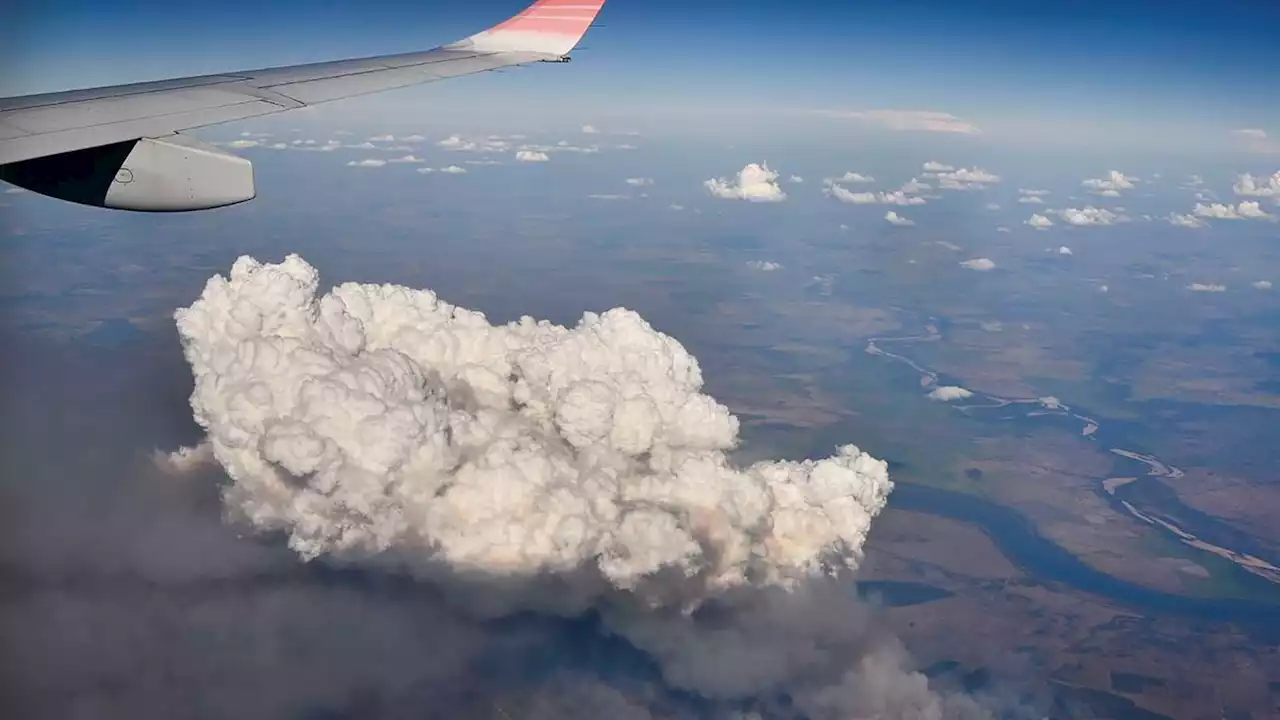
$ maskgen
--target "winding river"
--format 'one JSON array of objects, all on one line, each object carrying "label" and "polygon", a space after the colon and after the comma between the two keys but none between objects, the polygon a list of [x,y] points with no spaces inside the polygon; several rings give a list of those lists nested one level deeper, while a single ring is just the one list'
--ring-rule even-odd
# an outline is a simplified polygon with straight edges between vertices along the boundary
[{"label": "winding river", "polygon": [[[1035,573],[1128,603],[1212,619],[1240,619],[1247,616],[1274,625],[1280,618],[1280,607],[1247,601],[1199,599],[1157,591],[1114,578],[1091,567],[1039,534],[1031,523],[1014,510],[972,496],[919,485],[900,483],[894,495],[895,505],[972,522],[982,525],[1008,555]],[[1205,514],[1182,505],[1160,479],[1182,477],[1183,471],[1151,454],[1112,445],[1110,452],[1134,464],[1134,472],[1119,477],[1098,477],[1095,491],[1116,509],[1162,531],[1190,548],[1227,560],[1249,576],[1250,584],[1280,594],[1280,567],[1264,557],[1249,536]],[[1068,418],[1079,425],[1081,437],[1111,446],[1102,422],[1054,397],[1012,398],[965,390],[942,390],[939,399],[951,399],[954,410],[979,419],[1006,421],[1011,419]],[[944,338],[937,325],[929,322],[922,334],[869,338],[864,352],[908,366],[920,375],[920,385],[938,392],[941,387],[939,374],[909,357],[886,347],[937,342]]]}]

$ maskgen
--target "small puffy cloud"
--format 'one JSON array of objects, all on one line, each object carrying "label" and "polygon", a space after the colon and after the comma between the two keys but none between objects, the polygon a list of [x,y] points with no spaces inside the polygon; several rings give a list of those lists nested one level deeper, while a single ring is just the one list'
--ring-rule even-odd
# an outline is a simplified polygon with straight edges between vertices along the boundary
[{"label": "small puffy cloud", "polygon": [[949,172],[955,170],[954,166],[947,165],[936,161],[928,161],[922,164],[923,171],[928,173]]},{"label": "small puffy cloud", "polygon": [[416,171],[423,174],[429,174],[437,172],[447,174],[463,174],[467,173],[467,169],[455,165],[451,165],[439,169],[431,168],[430,167],[418,168]]},{"label": "small puffy cloud", "polygon": [[459,135],[452,135],[437,142],[436,145],[442,148],[452,150],[468,151],[478,149],[478,145],[474,142],[468,141],[464,139]]},{"label": "small puffy cloud", "polygon": [[704,186],[716,197],[724,199],[740,199],[755,202],[778,202],[786,199],[786,194],[777,183],[778,173],[768,168],[766,163],[756,164],[751,162],[739,172],[737,179],[714,178],[704,181]]},{"label": "small puffy cloud", "polygon": [[1132,189],[1134,186],[1133,181],[1138,178],[1124,175],[1121,171],[1111,170],[1105,178],[1093,178],[1082,181],[1082,185],[1093,190],[1095,194],[1106,196],[1118,196],[1120,190]]},{"label": "small puffy cloud", "polygon": [[831,182],[824,189],[823,193],[844,203],[853,204],[881,204],[907,206],[912,205],[921,205],[927,202],[925,198],[906,194],[902,191],[880,192],[866,192],[858,193]]},{"label": "small puffy cloud", "polygon": [[376,143],[379,142],[391,142],[395,141],[395,136],[388,134],[375,136],[368,138],[368,141]]},{"label": "small puffy cloud", "polygon": [[800,176],[796,175],[791,175],[789,178],[789,182],[794,183],[804,183],[804,178]]},{"label": "small puffy cloud", "polygon": [[1026,204],[1043,204],[1043,200],[1041,197],[1032,195],[1026,195],[1019,197],[1018,202]]},{"label": "small puffy cloud", "polygon": [[632,144],[627,144],[626,143],[613,146],[619,150],[636,150],[638,147]]},{"label": "small puffy cloud", "polygon": [[1094,226],[1111,225],[1120,216],[1108,210],[1091,206],[1079,209],[1069,208],[1057,211],[1060,218],[1069,224],[1077,226]]},{"label": "small puffy cloud", "polygon": [[359,167],[372,168],[381,167],[387,164],[387,161],[379,159],[365,159],[363,160],[355,160],[347,162],[347,166],[354,167]]},{"label": "small puffy cloud", "polygon": [[772,272],[780,269],[784,266],[776,262],[772,261],[763,261],[753,260],[746,263],[748,267],[761,272]]},{"label": "small puffy cloud", "polygon": [[1065,246],[1060,246],[1057,251],[1059,255],[1063,255],[1068,256],[1073,255],[1072,251],[1069,247]]},{"label": "small puffy cloud", "polygon": [[1173,226],[1188,228],[1201,228],[1207,225],[1204,221],[1190,214],[1183,214],[1173,213],[1169,215],[1168,220]]},{"label": "small puffy cloud", "polygon": [[400,141],[406,143],[419,143],[424,141],[427,139],[423,136],[418,134],[411,134],[411,135],[400,138]]},{"label": "small puffy cloud", "polygon": [[581,132],[584,134],[599,134],[600,130],[594,126],[590,124],[586,124],[581,127]]},{"label": "small puffy cloud", "polygon": [[925,172],[926,176],[937,178],[939,189],[958,190],[971,190],[984,188],[989,184],[1000,182],[1001,177],[976,167],[974,168],[961,168],[949,171],[935,171]]},{"label": "small puffy cloud", "polygon": [[957,386],[939,386],[927,394],[928,399],[940,402],[947,402],[971,397],[973,393],[965,388]]},{"label": "small puffy cloud", "polygon": [[651,178],[641,177],[635,177],[625,179],[626,184],[633,186],[651,186],[654,182]]},{"label": "small puffy cloud", "polygon": [[683,205],[677,204],[671,204],[668,208],[674,211],[681,211],[685,209]]},{"label": "small puffy cloud", "polygon": [[848,171],[839,177],[825,179],[829,183],[853,183],[862,184],[875,182],[875,178],[871,176],[865,175],[852,171]]},{"label": "small puffy cloud", "polygon": [[899,215],[894,211],[888,211],[884,217],[887,222],[896,226],[911,226],[915,224],[912,220],[906,218]]},{"label": "small puffy cloud", "polygon": [[991,202],[993,203],[988,203],[985,207],[986,210],[991,211],[997,211],[1001,209],[1001,206],[997,203]]},{"label": "small puffy cloud", "polygon": [[259,140],[247,139],[238,139],[227,143],[227,146],[234,149],[243,149],[256,147],[260,145]]},{"label": "small puffy cloud", "polygon": [[545,152],[540,151],[520,150],[515,155],[517,161],[522,163],[545,162],[549,161],[549,155]]},{"label": "small puffy cloud", "polygon": [[991,260],[987,258],[976,258],[960,262],[960,265],[965,268],[980,271],[988,271],[995,268],[996,264]]},{"label": "small puffy cloud", "polygon": [[1262,210],[1259,201],[1244,201],[1233,207],[1229,204],[1214,203],[1207,205],[1198,203],[1193,210],[1194,214],[1200,217],[1224,220],[1257,219],[1263,219],[1273,217]]},{"label": "small puffy cloud", "polygon": [[[348,145],[346,147],[349,149],[376,149],[376,147],[373,143],[367,142],[364,142],[356,144]],[[294,145],[299,144],[298,141],[294,141]]]},{"label": "small puffy cloud", "polygon": [[1025,222],[1030,226],[1037,229],[1046,229],[1054,225],[1054,224],[1047,216],[1039,214],[1034,214]]},{"label": "small puffy cloud", "polygon": [[1252,287],[1259,290],[1268,290],[1272,289],[1273,285],[1271,281],[1265,280],[1260,280],[1252,283],[1251,284]]},{"label": "small puffy cloud", "polygon": [[1039,197],[1048,195],[1051,192],[1047,190],[1029,189],[1021,188],[1017,191],[1022,195],[1027,196],[1034,196]]},{"label": "small puffy cloud", "polygon": [[1193,283],[1187,286],[1187,289],[1194,292],[1226,292],[1226,285],[1218,284]]},{"label": "small puffy cloud", "polygon": [[468,160],[464,161],[464,164],[476,166],[487,166],[502,165],[500,161],[489,159],[479,159],[477,160]]},{"label": "small puffy cloud", "polygon": [[1237,181],[1233,186],[1235,193],[1239,195],[1262,197],[1280,197],[1280,170],[1268,177],[1255,177],[1248,173],[1238,176]]},{"label": "small puffy cloud", "polygon": [[387,162],[401,164],[419,164],[426,161],[422,158],[417,157],[411,154],[408,154],[403,156],[389,159]]}]

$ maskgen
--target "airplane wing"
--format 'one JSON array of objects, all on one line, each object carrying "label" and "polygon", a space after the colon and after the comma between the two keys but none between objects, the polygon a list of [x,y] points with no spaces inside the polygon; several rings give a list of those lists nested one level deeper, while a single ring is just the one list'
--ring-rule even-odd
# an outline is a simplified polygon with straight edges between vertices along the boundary
[{"label": "airplane wing", "polygon": [[601,9],[605,0],[538,0],[521,13],[493,27],[452,44],[420,52],[238,72],[84,90],[0,99],[0,179],[52,197],[96,206],[145,211],[183,211],[225,206],[254,198],[252,167],[245,159],[220,152],[179,133],[184,130],[280,112],[349,97],[533,62],[565,62]]}]

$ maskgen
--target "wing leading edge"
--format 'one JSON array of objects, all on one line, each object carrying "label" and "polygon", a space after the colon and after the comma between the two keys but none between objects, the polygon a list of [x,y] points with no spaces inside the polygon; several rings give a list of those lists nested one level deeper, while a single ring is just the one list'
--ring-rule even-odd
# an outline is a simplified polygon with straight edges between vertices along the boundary
[{"label": "wing leading edge", "polygon": [[[169,136],[184,130],[285,111],[340,99],[528,63],[564,61],[591,25],[606,0],[538,0],[522,12],[500,24],[455,43],[420,52],[177,79],[120,86],[0,99],[0,179],[39,177],[41,158]],[[22,172],[13,172],[17,164],[23,165]]]}]

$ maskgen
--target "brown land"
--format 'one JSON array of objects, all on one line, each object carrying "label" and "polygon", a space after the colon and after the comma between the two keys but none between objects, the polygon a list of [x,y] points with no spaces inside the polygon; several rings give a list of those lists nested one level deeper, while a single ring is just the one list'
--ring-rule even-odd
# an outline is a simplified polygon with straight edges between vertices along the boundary
[{"label": "brown land", "polygon": [[[1232,626],[1141,615],[1107,600],[1068,588],[1040,584],[1019,573],[981,531],[958,522],[890,508],[876,521],[862,572],[864,579],[922,582],[957,593],[945,599],[887,610],[889,617],[922,666],[944,661],[958,662],[967,670],[982,668],[1021,687],[1046,687],[1052,683],[1104,691],[1130,699],[1140,707],[1181,720],[1221,720],[1228,713],[1248,712],[1256,720],[1280,716],[1280,698],[1273,696],[1268,684],[1280,677],[1280,651],[1253,642]],[[1114,673],[1146,676],[1145,686],[1138,690],[1116,682]]]}]

